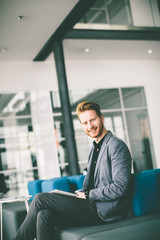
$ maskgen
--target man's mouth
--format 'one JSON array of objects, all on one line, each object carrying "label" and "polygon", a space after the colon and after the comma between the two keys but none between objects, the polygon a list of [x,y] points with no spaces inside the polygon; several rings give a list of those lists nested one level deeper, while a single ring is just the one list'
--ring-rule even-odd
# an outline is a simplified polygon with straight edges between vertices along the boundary
[{"label": "man's mouth", "polygon": [[96,132],[97,128],[93,128],[95,129],[91,129],[90,131],[87,131],[92,134]]}]

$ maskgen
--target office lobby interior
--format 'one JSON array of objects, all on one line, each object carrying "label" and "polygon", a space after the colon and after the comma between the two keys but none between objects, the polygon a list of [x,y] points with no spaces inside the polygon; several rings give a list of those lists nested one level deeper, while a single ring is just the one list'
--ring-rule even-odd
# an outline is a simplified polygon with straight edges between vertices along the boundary
[{"label": "office lobby interior", "polygon": [[[1,85],[0,96],[0,193],[6,198],[29,195],[28,183],[41,180],[49,180],[55,178],[68,177],[82,174],[87,165],[88,155],[92,142],[84,133],[76,113],[76,107],[79,102],[86,101],[96,102],[100,105],[107,129],[111,131],[125,142],[131,151],[132,159],[132,174],[140,174],[141,172],[160,169],[160,113],[159,109],[160,95],[160,1],[156,0],[44,0],[23,0],[1,0],[0,5],[0,78]],[[9,225],[3,230],[4,240],[11,240],[10,235],[5,235],[4,231],[10,231]],[[98,235],[83,240],[96,239],[106,239]],[[67,239],[65,233],[60,240]],[[115,237],[111,239],[119,240]]]}]

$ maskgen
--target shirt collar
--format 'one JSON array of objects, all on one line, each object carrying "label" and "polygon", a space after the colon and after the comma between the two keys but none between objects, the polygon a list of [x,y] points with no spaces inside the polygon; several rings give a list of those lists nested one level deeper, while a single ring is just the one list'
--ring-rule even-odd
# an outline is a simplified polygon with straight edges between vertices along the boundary
[{"label": "shirt collar", "polygon": [[106,133],[103,138],[97,143],[95,142],[97,141],[93,141],[93,143],[96,148],[100,148],[102,146],[104,139],[106,135]]}]

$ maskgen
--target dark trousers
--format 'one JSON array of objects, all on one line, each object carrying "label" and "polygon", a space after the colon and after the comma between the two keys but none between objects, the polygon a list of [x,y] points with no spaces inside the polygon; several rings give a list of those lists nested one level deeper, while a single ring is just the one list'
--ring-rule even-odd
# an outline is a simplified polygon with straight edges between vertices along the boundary
[{"label": "dark trousers", "polygon": [[16,236],[13,240],[32,240],[35,238],[38,240],[55,240],[55,227],[70,226],[78,226],[85,225],[100,224],[104,223],[100,218],[96,212],[93,205],[87,200],[58,194],[52,193],[38,193],[34,198],[31,204],[27,215],[24,221],[18,231]]}]

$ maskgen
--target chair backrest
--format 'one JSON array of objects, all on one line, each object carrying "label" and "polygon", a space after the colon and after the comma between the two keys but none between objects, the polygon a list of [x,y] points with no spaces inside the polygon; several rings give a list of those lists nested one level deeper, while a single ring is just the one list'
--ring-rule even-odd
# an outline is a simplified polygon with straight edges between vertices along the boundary
[{"label": "chair backrest", "polygon": [[65,191],[70,192],[70,183],[68,179],[66,178],[68,177],[57,177],[59,178],[55,178],[48,180],[46,180],[42,182],[42,192],[48,192],[53,190],[56,189]]},{"label": "chair backrest", "polygon": [[32,198],[29,200],[32,200],[37,193],[42,192],[42,184],[43,180],[36,180],[28,182],[28,189],[29,195],[32,195]]},{"label": "chair backrest", "polygon": [[153,213],[159,211],[160,209],[160,189],[159,174],[155,171],[149,170],[146,172],[135,174],[134,173],[132,177],[133,182],[132,187],[132,206],[133,212],[135,216],[140,216]]},{"label": "chair backrest", "polygon": [[47,192],[51,191],[55,189],[61,190],[69,192],[74,192],[74,191],[82,188],[83,187],[83,183],[85,176],[83,175],[73,175],[75,176],[70,176],[53,178],[48,180],[36,180],[28,182],[28,189],[29,195],[30,195],[34,196],[30,199],[31,201],[35,195],[38,193],[43,192]]},{"label": "chair backrest", "polygon": [[75,190],[78,190],[82,188],[83,187],[83,183],[85,176],[86,175],[73,175],[75,176],[71,176],[67,177],[70,183],[71,192],[75,192]]}]

